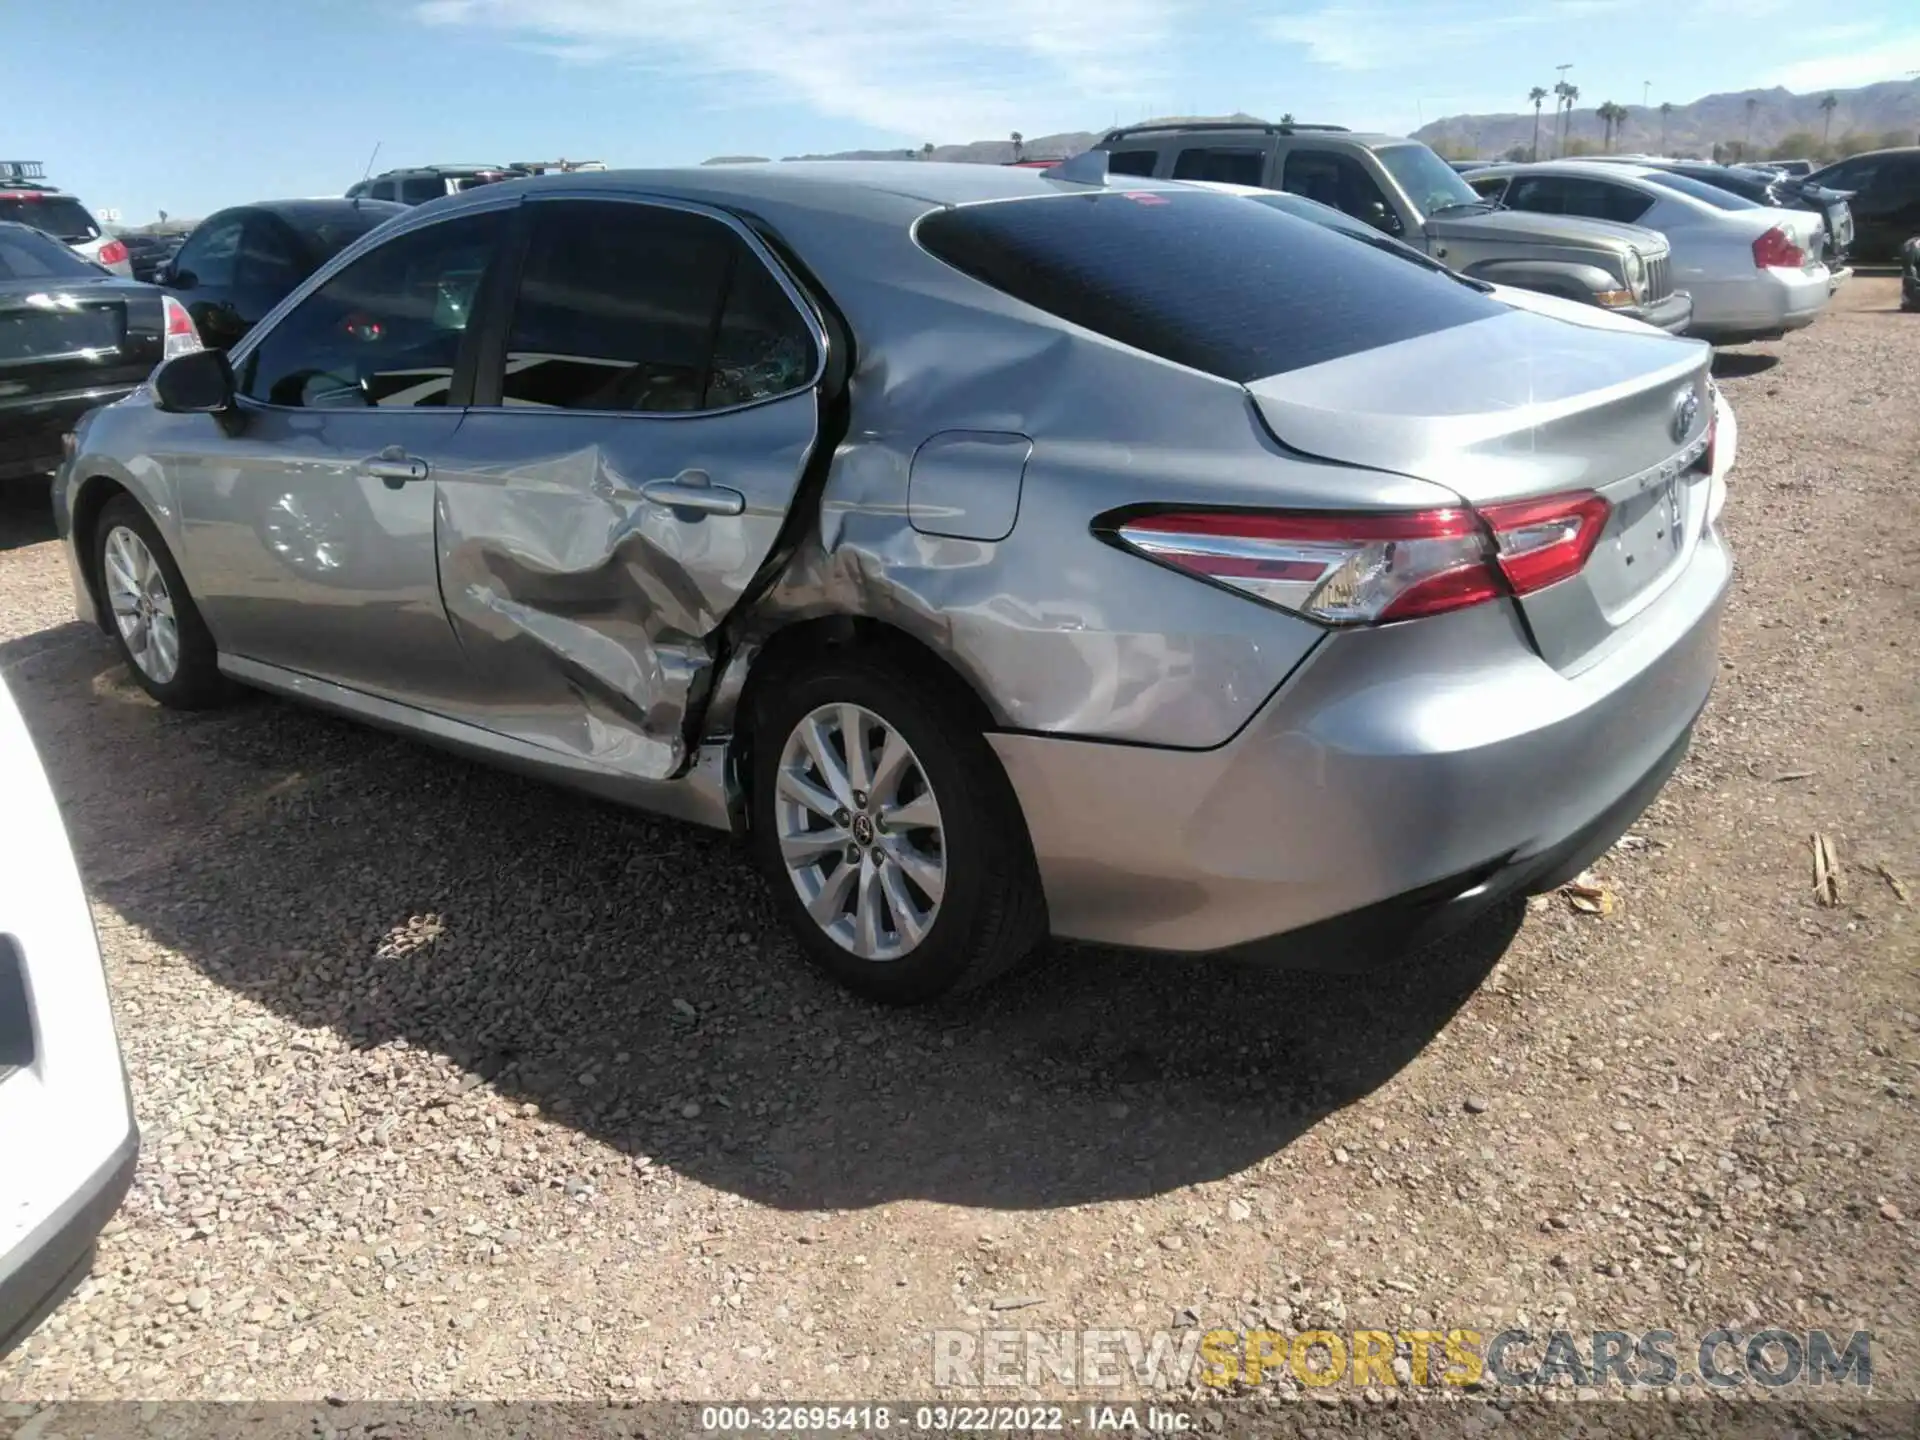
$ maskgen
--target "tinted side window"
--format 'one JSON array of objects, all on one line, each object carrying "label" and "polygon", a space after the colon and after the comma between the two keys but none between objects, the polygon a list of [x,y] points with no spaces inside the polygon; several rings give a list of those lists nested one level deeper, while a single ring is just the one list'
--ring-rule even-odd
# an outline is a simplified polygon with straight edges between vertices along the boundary
[{"label": "tinted side window", "polygon": [[509,334],[502,391],[504,404],[594,410],[693,412],[769,398],[808,383],[815,366],[815,345],[801,318],[763,263],[727,225],[705,216],[648,204],[571,202],[538,203]]},{"label": "tinted side window", "polygon": [[1301,149],[1290,152],[1286,157],[1281,188],[1341,210],[1350,215],[1366,219],[1392,214],[1383,192],[1367,170],[1350,156],[1331,151]]},{"label": "tinted side window", "polygon": [[263,403],[302,408],[445,406],[472,306],[502,224],[502,211],[460,217],[403,235],[362,256],[306,298],[264,337],[245,362],[240,387],[242,393]]},{"label": "tinted side window", "polygon": [[257,214],[249,218],[243,231],[235,268],[236,284],[243,288],[284,295],[304,277],[304,267],[289,236],[269,218]]},{"label": "tinted side window", "polygon": [[381,180],[373,183],[369,193],[373,198],[393,201],[396,197],[397,187],[396,182],[389,180]]},{"label": "tinted side window", "polygon": [[1260,149],[1232,148],[1195,148],[1180,151],[1171,178],[1186,180],[1202,180],[1256,186],[1262,186],[1267,153]]},{"label": "tinted side window", "polygon": [[1108,191],[956,207],[928,215],[918,225],[919,240],[933,255],[1027,305],[1151,355],[1241,384],[1507,312],[1504,305],[1444,274],[1434,273],[1331,229],[1237,196],[1201,191]]},{"label": "tinted side window", "polygon": [[409,177],[401,182],[399,198],[405,203],[417,204],[440,198],[447,193],[446,182],[438,176]]},{"label": "tinted side window", "polygon": [[1556,177],[1534,177],[1522,176],[1515,179],[1507,193],[1505,203],[1508,208],[1538,213],[1559,214],[1567,213],[1566,182]]},{"label": "tinted side window", "polygon": [[1478,195],[1488,200],[1499,202],[1509,183],[1505,177],[1484,177],[1469,176],[1468,182]]},{"label": "tinted side window", "polygon": [[223,288],[230,287],[234,283],[236,262],[246,221],[243,215],[216,217],[197,228],[182,247],[174,262],[175,273],[190,274],[197,286]]},{"label": "tinted side window", "polygon": [[1108,152],[1108,170],[1110,174],[1116,174],[1151,177],[1154,173],[1159,157],[1158,150],[1149,149]]},{"label": "tinted side window", "polygon": [[1574,181],[1569,188],[1566,213],[1592,218],[1632,224],[1650,208],[1653,199],[1629,188],[1600,181]]}]

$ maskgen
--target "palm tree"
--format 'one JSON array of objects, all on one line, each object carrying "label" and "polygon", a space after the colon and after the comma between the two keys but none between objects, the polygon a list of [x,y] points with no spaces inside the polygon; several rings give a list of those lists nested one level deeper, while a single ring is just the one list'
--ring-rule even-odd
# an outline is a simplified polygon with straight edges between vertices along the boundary
[{"label": "palm tree", "polygon": [[1745,99],[1746,126],[1742,148],[1742,159],[1746,158],[1751,149],[1751,138],[1753,123],[1759,104],[1757,97],[1750,96]]},{"label": "palm tree", "polygon": [[1833,113],[1838,104],[1837,97],[1831,93],[1827,93],[1818,103],[1819,108],[1823,111],[1823,128],[1822,143],[1823,149],[1829,142],[1831,125]]},{"label": "palm tree", "polygon": [[920,154],[922,159],[928,161],[932,159],[935,148],[932,142],[925,142],[921,148]]},{"label": "palm tree", "polygon": [[1024,156],[1023,147],[1023,137],[1021,132],[1013,131],[1010,137],[1013,149],[1013,157],[1016,162],[1023,160]]},{"label": "palm tree", "polygon": [[1543,87],[1535,86],[1529,91],[1528,98],[1534,109],[1535,115],[1531,153],[1531,159],[1538,162],[1539,135],[1542,105],[1549,92]]},{"label": "palm tree", "polygon": [[1566,84],[1564,88],[1564,112],[1562,126],[1561,145],[1560,149],[1563,157],[1571,134],[1571,117],[1580,92],[1577,86]]},{"label": "palm tree", "polygon": [[1624,107],[1614,102],[1607,101],[1597,108],[1596,115],[1604,124],[1604,146],[1610,152],[1616,131],[1628,117],[1628,112]]},{"label": "palm tree", "polygon": [[1661,150],[1665,155],[1668,145],[1667,135],[1668,129],[1668,118],[1675,106],[1670,102],[1663,102],[1659,108],[1662,120],[1661,135]]}]

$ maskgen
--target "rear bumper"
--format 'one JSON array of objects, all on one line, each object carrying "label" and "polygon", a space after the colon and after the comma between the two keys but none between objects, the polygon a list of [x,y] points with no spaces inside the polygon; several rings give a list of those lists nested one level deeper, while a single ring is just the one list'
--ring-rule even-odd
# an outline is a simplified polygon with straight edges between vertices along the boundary
[{"label": "rear bumper", "polygon": [[51,473],[62,460],[62,436],[89,410],[120,400],[139,387],[134,384],[119,384],[0,402],[0,480]]},{"label": "rear bumper", "polygon": [[1028,819],[1055,934],[1134,948],[1271,957],[1299,965],[1347,968],[1374,958],[1353,951],[1363,941],[1395,948],[1430,937],[1511,893],[1556,885],[1605,849],[1646,806],[1679,759],[1718,670],[1719,623],[1732,565],[1716,529],[1707,528],[1685,570],[1610,653],[1577,674],[1560,674],[1533,653],[1512,607],[1492,605],[1415,623],[1329,636],[1235,739],[1213,751],[1172,751],[1015,734],[992,737]]},{"label": "rear bumper", "polygon": [[[37,1327],[84,1278],[91,1264],[94,1241],[121,1205],[136,1171],[139,1145],[138,1129],[130,1121],[126,1135],[104,1164],[45,1221],[0,1260],[0,1356],[4,1356]],[[33,1157],[16,1157],[30,1164]]]},{"label": "rear bumper", "polygon": [[1823,265],[1810,270],[1768,269],[1736,285],[1717,287],[1716,303],[1706,308],[1697,303],[1691,335],[1721,346],[1777,337],[1811,324],[1823,312],[1834,291],[1831,272]]}]

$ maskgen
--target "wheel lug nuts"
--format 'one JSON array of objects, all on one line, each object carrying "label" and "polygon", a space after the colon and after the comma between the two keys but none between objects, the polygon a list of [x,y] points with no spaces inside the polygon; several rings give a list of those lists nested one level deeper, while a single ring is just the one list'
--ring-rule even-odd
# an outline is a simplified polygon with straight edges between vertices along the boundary
[{"label": "wheel lug nuts", "polygon": [[848,824],[850,819],[849,812],[844,809],[839,809],[834,812],[834,821],[836,824],[844,827]]},{"label": "wheel lug nuts", "polygon": [[856,806],[864,809],[868,802],[868,797],[865,791],[855,791],[853,797]]},{"label": "wheel lug nuts", "polygon": [[861,853],[860,848],[854,845],[848,845],[846,852],[846,859],[849,864],[858,863],[861,857]]}]

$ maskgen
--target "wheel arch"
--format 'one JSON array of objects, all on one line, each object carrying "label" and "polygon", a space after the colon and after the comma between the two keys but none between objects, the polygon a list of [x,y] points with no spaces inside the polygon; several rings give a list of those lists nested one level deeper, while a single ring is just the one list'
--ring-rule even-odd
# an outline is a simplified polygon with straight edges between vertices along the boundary
[{"label": "wheel arch", "polygon": [[883,655],[957,709],[984,732],[997,727],[992,711],[974,685],[925,641],[885,621],[865,616],[830,614],[796,620],[769,634],[741,661],[737,678],[722,676],[721,686],[734,692],[718,708],[716,731],[724,731],[728,790],[738,799],[734,809],[737,827],[743,834],[750,825],[751,806],[748,802],[753,772],[753,741],[761,705],[785,677],[793,675],[811,661],[846,649]]},{"label": "wheel arch", "polygon": [[97,534],[100,518],[107,506],[119,497],[126,496],[144,504],[138,495],[112,476],[96,473],[77,482],[71,502],[69,535],[92,607],[94,622],[103,633],[110,633],[110,611],[104,600],[99,569]]}]

